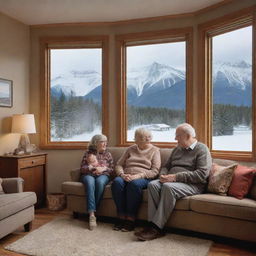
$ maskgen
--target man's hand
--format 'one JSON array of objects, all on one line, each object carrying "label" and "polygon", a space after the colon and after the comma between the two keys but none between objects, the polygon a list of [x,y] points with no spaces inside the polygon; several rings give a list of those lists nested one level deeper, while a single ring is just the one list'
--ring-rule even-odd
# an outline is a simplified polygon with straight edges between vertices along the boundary
[{"label": "man's hand", "polygon": [[161,175],[160,177],[160,181],[161,183],[172,182],[176,182],[176,175],[174,174],[168,174],[166,175]]}]

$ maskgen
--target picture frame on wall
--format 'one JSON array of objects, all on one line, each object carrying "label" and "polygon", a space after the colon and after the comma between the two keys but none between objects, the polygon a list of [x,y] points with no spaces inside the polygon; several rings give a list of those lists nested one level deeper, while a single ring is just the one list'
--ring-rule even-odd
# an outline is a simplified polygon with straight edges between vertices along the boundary
[{"label": "picture frame on wall", "polygon": [[12,107],[13,105],[13,81],[11,80],[4,79],[0,78],[0,107]]}]

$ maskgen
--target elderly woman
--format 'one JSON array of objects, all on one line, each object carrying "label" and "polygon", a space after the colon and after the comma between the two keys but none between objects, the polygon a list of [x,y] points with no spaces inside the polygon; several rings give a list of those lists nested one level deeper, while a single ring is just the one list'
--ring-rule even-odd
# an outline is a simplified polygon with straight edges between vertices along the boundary
[{"label": "elderly woman", "polygon": [[143,128],[140,128],[135,131],[135,145],[130,146],[118,161],[115,169],[117,177],[114,180],[112,184],[112,193],[115,204],[116,204],[118,219],[114,226],[113,230],[121,230],[124,232],[134,230],[134,225],[136,216],[142,200],[143,189],[146,189],[149,181],[157,177],[159,173],[159,169],[161,164],[160,153],[159,149],[151,144],[152,135],[151,132]]},{"label": "elderly woman", "polygon": [[[113,161],[111,153],[106,150],[107,141],[107,137],[104,135],[96,135],[92,137],[92,138],[89,144],[88,151],[86,151],[83,157],[80,170],[81,172],[81,176],[80,180],[85,186],[86,192],[87,209],[89,216],[89,229],[92,230],[97,226],[95,214],[96,210],[98,207],[104,191],[106,184],[109,182],[111,173],[113,172]],[[92,165],[91,162],[92,151],[95,155],[97,160],[97,165]]]}]

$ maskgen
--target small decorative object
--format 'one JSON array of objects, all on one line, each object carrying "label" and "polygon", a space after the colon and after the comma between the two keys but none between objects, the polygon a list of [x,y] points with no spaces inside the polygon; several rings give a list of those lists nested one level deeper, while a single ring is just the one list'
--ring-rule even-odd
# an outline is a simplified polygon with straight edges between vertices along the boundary
[{"label": "small decorative object", "polygon": [[23,155],[25,152],[20,148],[16,148],[13,153],[13,155]]},{"label": "small decorative object", "polygon": [[48,209],[54,211],[59,211],[65,209],[66,205],[66,199],[64,194],[62,193],[52,193],[47,195],[47,201]]},{"label": "small decorative object", "polygon": [[0,107],[12,107],[13,105],[13,82],[10,80],[8,80],[0,78]]},{"label": "small decorative object", "polygon": [[27,154],[36,153],[38,151],[36,145],[34,144],[30,144],[26,146],[26,152]]},{"label": "small decorative object", "polygon": [[29,139],[28,134],[32,134],[36,133],[36,130],[34,116],[33,114],[17,114],[12,116],[12,133],[22,133],[18,149],[14,149],[18,151],[22,151],[27,154],[30,154],[36,150],[36,148],[34,144],[30,144],[30,140]]}]

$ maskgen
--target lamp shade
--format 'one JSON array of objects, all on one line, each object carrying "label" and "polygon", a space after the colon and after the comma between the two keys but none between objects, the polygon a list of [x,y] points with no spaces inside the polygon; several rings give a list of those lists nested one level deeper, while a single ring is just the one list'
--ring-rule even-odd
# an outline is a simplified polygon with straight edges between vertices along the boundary
[{"label": "lamp shade", "polygon": [[12,133],[18,133],[31,134],[36,133],[36,129],[35,125],[34,114],[16,114],[18,115],[13,115],[12,120]]}]

